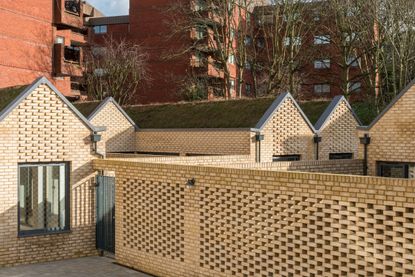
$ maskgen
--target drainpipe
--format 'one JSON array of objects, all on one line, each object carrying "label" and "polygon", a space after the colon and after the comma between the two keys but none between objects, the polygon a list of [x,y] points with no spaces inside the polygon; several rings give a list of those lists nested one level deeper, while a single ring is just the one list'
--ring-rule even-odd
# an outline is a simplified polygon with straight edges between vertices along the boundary
[{"label": "drainpipe", "polygon": [[360,143],[364,145],[364,158],[363,171],[363,175],[366,176],[368,175],[368,146],[370,145],[371,141],[371,139],[369,135],[367,134],[365,134],[363,138],[362,136],[360,139]]},{"label": "drainpipe", "polygon": [[257,132],[255,137],[257,144],[257,155],[256,162],[260,163],[261,161],[261,141],[265,140],[264,139],[264,135],[263,135],[259,132]]},{"label": "drainpipe", "polygon": [[316,155],[316,160],[319,160],[319,144],[321,143],[322,139],[321,135],[320,137],[319,134],[315,134],[313,139],[316,146],[316,152],[315,157]]},{"label": "drainpipe", "polygon": [[102,140],[102,136],[96,132],[95,130],[91,136],[91,140],[93,144],[93,150],[95,154],[99,156],[99,157],[103,159],[105,155],[99,152],[98,151],[97,143]]}]

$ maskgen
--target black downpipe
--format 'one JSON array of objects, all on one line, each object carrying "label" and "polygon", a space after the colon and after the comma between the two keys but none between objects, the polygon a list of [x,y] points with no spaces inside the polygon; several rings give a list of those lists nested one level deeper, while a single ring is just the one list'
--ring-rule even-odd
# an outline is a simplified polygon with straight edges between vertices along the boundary
[{"label": "black downpipe", "polygon": [[314,137],[314,142],[316,145],[316,160],[319,160],[319,145],[322,139],[321,136],[320,137],[317,133]]},{"label": "black downpipe", "polygon": [[364,158],[363,171],[363,175],[366,176],[368,175],[368,146],[370,145],[371,139],[369,135],[367,134],[365,134],[363,138],[362,136],[360,139],[361,144],[365,145],[364,146]]},{"label": "black downpipe", "polygon": [[257,162],[260,163],[261,161],[261,141],[265,140],[264,139],[264,135],[263,134],[262,136],[260,132],[257,132],[255,137],[257,144]]}]

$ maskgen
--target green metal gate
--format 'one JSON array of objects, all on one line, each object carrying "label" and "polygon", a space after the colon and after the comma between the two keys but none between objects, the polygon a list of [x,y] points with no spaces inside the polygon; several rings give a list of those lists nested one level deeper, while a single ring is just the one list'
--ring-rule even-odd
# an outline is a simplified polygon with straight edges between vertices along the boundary
[{"label": "green metal gate", "polygon": [[96,189],[97,197],[97,210],[96,233],[96,241],[97,249],[103,250],[108,252],[115,253],[115,178],[111,177],[98,175],[97,178],[97,191]]}]

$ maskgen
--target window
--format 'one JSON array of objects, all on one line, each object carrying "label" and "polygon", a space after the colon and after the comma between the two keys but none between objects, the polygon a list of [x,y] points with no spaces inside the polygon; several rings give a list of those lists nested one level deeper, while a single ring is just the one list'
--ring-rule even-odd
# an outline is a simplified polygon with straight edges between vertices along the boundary
[{"label": "window", "polygon": [[320,36],[315,36],[314,39],[314,43],[315,45],[330,44],[330,35],[318,35]]},{"label": "window", "polygon": [[251,95],[252,91],[252,85],[247,83],[246,85],[245,83],[245,87],[246,95]]},{"label": "window", "polygon": [[331,67],[331,60],[329,59],[322,59],[320,60],[315,60],[314,63],[314,68],[317,69],[327,69]]},{"label": "window", "polygon": [[351,33],[344,33],[344,37],[346,42],[349,43],[355,40],[356,40],[357,36],[357,34],[353,32]]},{"label": "window", "polygon": [[257,41],[257,47],[262,48],[264,48],[265,44],[265,39],[263,38],[258,38]]},{"label": "window", "polygon": [[206,34],[205,29],[205,28],[198,26],[200,27],[196,27],[196,39],[201,40],[202,38],[203,40]]},{"label": "window", "polygon": [[247,35],[248,36],[245,36],[244,40],[244,44],[248,46],[252,45],[252,38],[251,37]]},{"label": "window", "polygon": [[347,65],[353,67],[358,67],[360,64],[360,59],[355,57],[348,57],[347,60]]},{"label": "window", "polygon": [[318,85],[314,85],[314,92],[318,94],[329,93],[330,93],[330,85],[328,84],[316,84]]},{"label": "window", "polygon": [[107,33],[107,25],[97,25],[99,26],[94,26],[94,28],[93,29],[95,34],[103,34]]},{"label": "window", "polygon": [[68,164],[63,163],[59,164],[40,164],[34,165],[28,164],[19,166],[18,208],[19,235],[44,234],[62,231],[69,230],[69,193]]},{"label": "window", "polygon": [[236,32],[234,28],[233,27],[230,31],[230,37],[231,39],[235,39],[236,35]]},{"label": "window", "polygon": [[196,0],[194,8],[195,11],[204,11],[206,8],[206,1],[204,0]]},{"label": "window", "polygon": [[245,69],[247,70],[251,70],[252,68],[251,62],[247,61],[245,63]]},{"label": "window", "polygon": [[228,58],[228,63],[233,64],[235,64],[235,55],[231,54],[230,55]]},{"label": "window", "polygon": [[64,44],[65,40],[65,38],[60,36],[57,36],[55,40],[55,43],[58,44]]},{"label": "window", "polygon": [[277,162],[290,161],[299,161],[301,159],[301,155],[274,155],[273,158],[273,162]]},{"label": "window", "polygon": [[329,159],[332,160],[336,160],[349,159],[353,159],[353,153],[330,153],[329,155]]},{"label": "window", "polygon": [[352,92],[361,92],[361,82],[353,82],[350,84],[349,91]]},{"label": "window", "polygon": [[235,80],[233,79],[232,78],[229,82],[229,89],[232,91],[236,90],[235,89]]},{"label": "window", "polygon": [[284,38],[284,45],[286,46],[288,46],[292,45],[297,46],[301,45],[302,42],[301,37],[288,37]]},{"label": "window", "polygon": [[395,178],[406,178],[413,179],[415,176],[415,165],[410,163],[405,163],[385,162],[377,162],[377,175],[382,177]]}]

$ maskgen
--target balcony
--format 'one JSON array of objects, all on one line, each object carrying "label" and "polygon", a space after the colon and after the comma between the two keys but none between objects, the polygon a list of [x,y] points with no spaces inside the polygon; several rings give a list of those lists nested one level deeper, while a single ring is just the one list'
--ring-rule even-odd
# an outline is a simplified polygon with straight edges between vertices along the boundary
[{"label": "balcony", "polygon": [[79,0],[56,0],[54,6],[54,23],[61,26],[65,27],[69,27],[81,29],[83,28],[83,3]]},{"label": "balcony", "polygon": [[81,65],[82,53],[80,48],[75,46],[66,46],[62,44],[54,44],[54,75],[63,77],[65,76],[82,77],[82,69]]}]

